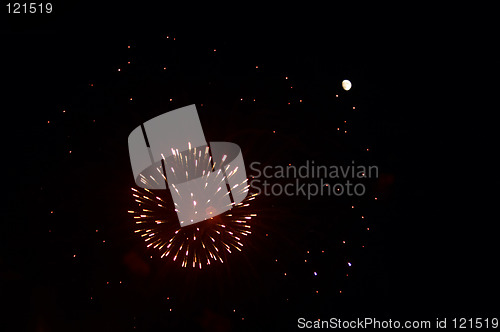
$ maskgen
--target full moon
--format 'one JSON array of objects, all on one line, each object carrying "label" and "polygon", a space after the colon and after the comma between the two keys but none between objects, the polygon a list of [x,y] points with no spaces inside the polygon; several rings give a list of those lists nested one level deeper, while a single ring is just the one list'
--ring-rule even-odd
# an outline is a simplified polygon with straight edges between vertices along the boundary
[{"label": "full moon", "polygon": [[343,89],[347,91],[351,89],[352,85],[350,81],[348,80],[344,80],[343,79],[342,84]]}]

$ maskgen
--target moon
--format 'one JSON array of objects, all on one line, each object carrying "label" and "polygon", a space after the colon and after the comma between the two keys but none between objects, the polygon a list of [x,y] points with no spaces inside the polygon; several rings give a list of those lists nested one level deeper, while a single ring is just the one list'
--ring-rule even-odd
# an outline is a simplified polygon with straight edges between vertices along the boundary
[{"label": "moon", "polygon": [[347,91],[351,89],[352,85],[350,81],[348,80],[344,80],[343,79],[342,84],[343,89]]}]

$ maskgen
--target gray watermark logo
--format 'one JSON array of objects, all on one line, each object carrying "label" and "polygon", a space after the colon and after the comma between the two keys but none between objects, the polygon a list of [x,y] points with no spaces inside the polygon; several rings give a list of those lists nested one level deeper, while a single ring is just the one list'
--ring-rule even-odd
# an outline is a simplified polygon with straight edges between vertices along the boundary
[{"label": "gray watermark logo", "polygon": [[252,162],[250,165],[250,187],[260,194],[267,196],[305,196],[309,200],[315,196],[363,196],[366,192],[366,187],[362,180],[378,178],[378,167],[373,165],[368,166],[355,164],[353,160],[350,165],[316,165],[314,161],[307,160],[304,164],[298,166],[290,164],[286,166],[277,165],[275,166],[268,165],[264,166],[259,162]]},{"label": "gray watermark logo", "polygon": [[213,142],[207,144],[195,105],[189,105],[160,115],[145,122],[132,131],[128,139],[129,153],[135,182],[139,187],[149,190],[170,190],[181,228],[186,226],[209,219],[229,210],[244,200],[249,191],[243,159],[240,148],[236,144],[227,142]]}]

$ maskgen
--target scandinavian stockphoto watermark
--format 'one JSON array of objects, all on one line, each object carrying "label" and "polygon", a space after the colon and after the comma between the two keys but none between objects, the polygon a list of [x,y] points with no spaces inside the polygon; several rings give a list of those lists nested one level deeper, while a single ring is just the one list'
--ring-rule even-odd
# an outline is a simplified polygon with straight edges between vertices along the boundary
[{"label": "scandinavian stockphoto watermark", "polygon": [[279,165],[262,165],[262,163],[257,161],[253,162],[249,165],[251,172],[249,175],[250,187],[259,194],[267,196],[305,196],[309,200],[315,196],[363,196],[366,192],[366,184],[362,181],[378,178],[378,167],[374,165],[361,165],[357,164],[353,161],[349,164],[333,165],[318,165],[312,160],[307,160],[305,163],[298,165],[289,164],[285,166]]}]

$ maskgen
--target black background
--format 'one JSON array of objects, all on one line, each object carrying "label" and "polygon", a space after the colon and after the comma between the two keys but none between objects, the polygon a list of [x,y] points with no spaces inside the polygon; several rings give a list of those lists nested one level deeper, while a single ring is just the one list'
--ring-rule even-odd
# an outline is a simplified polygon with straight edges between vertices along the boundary
[{"label": "black background", "polygon": [[[450,117],[443,77],[447,76],[455,39],[451,23],[443,22],[439,13],[411,8],[325,8],[309,4],[300,6],[255,4],[182,8],[175,5],[76,2],[54,4],[54,14],[8,15],[4,6],[1,18],[2,135],[5,175],[0,255],[2,299],[8,304],[9,330],[141,330],[191,328],[211,330],[294,329],[297,317],[316,318],[373,316],[382,319],[431,319],[438,317],[489,317],[498,312],[497,257],[493,217],[484,212],[487,181],[459,167],[481,159],[490,142],[483,140],[478,145],[459,129],[460,139],[451,138],[458,126],[455,115]],[[261,235],[270,232],[272,239],[258,238],[244,263],[236,259],[219,271],[191,274],[153,260],[149,277],[133,275],[123,263],[123,256],[132,251],[145,259],[149,256],[125,224],[131,182],[126,137],[137,124],[158,114],[192,103],[197,104],[208,141],[229,140],[241,145],[246,161],[261,160],[273,164],[299,163],[312,158],[328,164],[354,158],[377,164],[393,181],[387,188],[376,184],[370,190],[381,198],[379,204],[362,203],[375,231],[365,239],[360,230],[343,224],[332,230],[325,219],[328,204],[340,211],[351,202],[269,199],[255,203],[261,217]],[[317,257],[318,265],[340,267],[345,256],[335,245],[345,234],[367,244],[366,250],[354,249],[348,252],[360,265],[348,282],[334,272],[316,285],[297,262],[307,247],[332,252],[327,258]],[[347,117],[357,134],[348,139],[337,136],[336,127]],[[354,84],[351,93],[342,92],[339,83],[347,76]],[[258,107],[238,102],[253,94],[260,97]],[[289,75],[299,91],[292,95],[282,78]],[[285,270],[298,275],[288,284],[277,276]],[[328,294],[315,297],[305,293],[318,285]],[[305,105],[286,106],[287,100],[301,97]],[[341,94],[342,100],[332,113],[335,93]],[[271,264],[275,256],[285,262],[277,267]],[[349,212],[339,212],[334,215],[350,220]],[[134,65],[117,75],[116,68],[127,68],[127,60]],[[108,248],[100,245],[102,238],[108,240]],[[163,302],[172,293],[173,304]],[[368,155],[362,152],[367,145],[372,150]],[[132,94],[137,103],[127,103]],[[282,303],[288,296],[294,304]],[[115,286],[106,289],[108,279]],[[354,104],[359,112],[348,110]],[[173,306],[175,314],[165,312]]]}]

